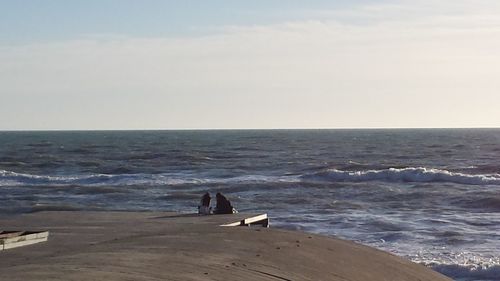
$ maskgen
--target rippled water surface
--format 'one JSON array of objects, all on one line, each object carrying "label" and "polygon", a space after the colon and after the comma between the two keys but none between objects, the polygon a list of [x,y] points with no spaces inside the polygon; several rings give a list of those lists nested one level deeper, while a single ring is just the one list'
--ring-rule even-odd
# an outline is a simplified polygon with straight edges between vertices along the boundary
[{"label": "rippled water surface", "polygon": [[479,129],[473,130],[282,130],[260,131],[123,131],[101,132],[0,132],[0,212],[6,214],[50,210],[163,210],[194,212],[202,192],[223,192],[240,211],[262,211],[270,213],[274,226],[339,236],[379,248],[427,265],[457,280],[500,280],[500,130]]}]

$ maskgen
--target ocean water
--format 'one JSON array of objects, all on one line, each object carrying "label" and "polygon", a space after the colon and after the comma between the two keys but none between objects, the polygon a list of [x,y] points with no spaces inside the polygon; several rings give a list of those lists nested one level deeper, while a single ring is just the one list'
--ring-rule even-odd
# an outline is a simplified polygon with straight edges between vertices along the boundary
[{"label": "ocean water", "polygon": [[444,129],[440,130],[265,130],[225,131],[148,131],[0,132],[0,214],[26,213],[47,210],[154,210],[195,212],[200,196],[206,191],[224,193],[239,211],[268,212],[273,226],[341,237],[378,248],[426,265],[457,280],[500,280],[500,129]]}]

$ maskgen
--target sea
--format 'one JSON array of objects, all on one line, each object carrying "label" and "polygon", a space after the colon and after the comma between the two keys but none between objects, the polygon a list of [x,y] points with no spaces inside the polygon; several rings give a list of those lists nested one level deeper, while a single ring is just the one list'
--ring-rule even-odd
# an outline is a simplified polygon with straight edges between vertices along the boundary
[{"label": "sea", "polygon": [[347,130],[205,130],[153,131],[0,131],[0,215],[9,215],[54,210],[131,211],[173,211],[187,213],[196,212],[202,193],[223,193],[240,212],[267,212],[271,218],[271,227],[304,231],[347,239],[380,249],[425,265],[456,280],[500,280],[500,129],[395,129]]}]

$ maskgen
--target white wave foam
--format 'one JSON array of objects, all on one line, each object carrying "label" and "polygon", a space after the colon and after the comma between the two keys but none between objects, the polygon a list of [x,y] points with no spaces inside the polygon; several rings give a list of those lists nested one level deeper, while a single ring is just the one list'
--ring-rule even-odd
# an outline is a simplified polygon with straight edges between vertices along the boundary
[{"label": "white wave foam", "polygon": [[446,170],[420,167],[412,167],[408,168],[393,168],[378,170],[352,171],[345,171],[334,169],[330,169],[316,173],[303,176],[303,180],[316,181],[324,181],[335,182],[339,181],[354,182],[374,181],[403,182],[446,182],[462,184],[479,185],[500,185],[500,174],[468,174],[452,172]]},{"label": "white wave foam", "polygon": [[500,257],[494,246],[485,251],[478,247],[472,246],[474,250],[461,248],[447,248],[440,246],[422,245],[413,243],[393,244],[392,243],[366,243],[369,245],[405,258],[433,269],[447,276],[456,280],[467,281],[479,280],[490,281],[496,280],[500,281]]},{"label": "white wave foam", "polygon": [[432,269],[442,274],[452,278],[456,278],[460,280],[500,280],[500,266],[480,267],[473,267],[469,266],[445,264],[446,265],[437,265],[431,266]]},{"label": "white wave foam", "polygon": [[105,185],[109,186],[152,185],[212,184],[233,184],[256,183],[276,183],[287,182],[292,183],[302,181],[311,182],[355,182],[376,181],[399,182],[444,182],[474,185],[500,185],[500,174],[468,174],[452,172],[445,170],[421,167],[411,168],[393,168],[377,170],[347,171],[330,169],[315,173],[299,176],[282,176],[248,175],[227,178],[207,177],[198,177],[183,173],[171,174],[98,174],[57,176],[51,175],[37,175],[0,170],[0,186],[29,186],[52,185],[56,186],[73,185],[87,185],[94,186]]},{"label": "white wave foam", "polygon": [[300,181],[299,177],[289,176],[277,176],[249,175],[226,178],[199,178],[181,174],[117,174],[113,175],[105,174],[75,175],[64,176],[36,175],[0,170],[0,186],[45,186],[43,185],[58,186],[78,185],[87,186],[126,186],[139,185],[143,186],[162,185],[204,184],[233,184],[256,183],[296,182]]},{"label": "white wave foam", "polygon": [[429,267],[447,276],[461,280],[500,280],[500,258],[495,256],[484,256],[477,254],[463,252],[459,253],[448,253],[444,259],[444,254],[441,254],[434,258],[422,257],[411,259],[415,262],[417,262]]}]

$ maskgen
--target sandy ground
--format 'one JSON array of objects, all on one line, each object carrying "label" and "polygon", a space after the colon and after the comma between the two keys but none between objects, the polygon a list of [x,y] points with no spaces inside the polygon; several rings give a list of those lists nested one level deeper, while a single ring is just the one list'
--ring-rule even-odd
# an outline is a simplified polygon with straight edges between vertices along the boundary
[{"label": "sandy ground", "polygon": [[374,280],[434,280],[451,280],[429,269],[390,254],[351,242],[317,235],[254,226],[250,227],[222,227],[218,225],[239,220],[245,214],[203,216],[145,212],[42,212],[12,217],[0,216],[0,230],[50,230],[50,236],[48,242],[8,250],[0,251],[0,280]]}]

